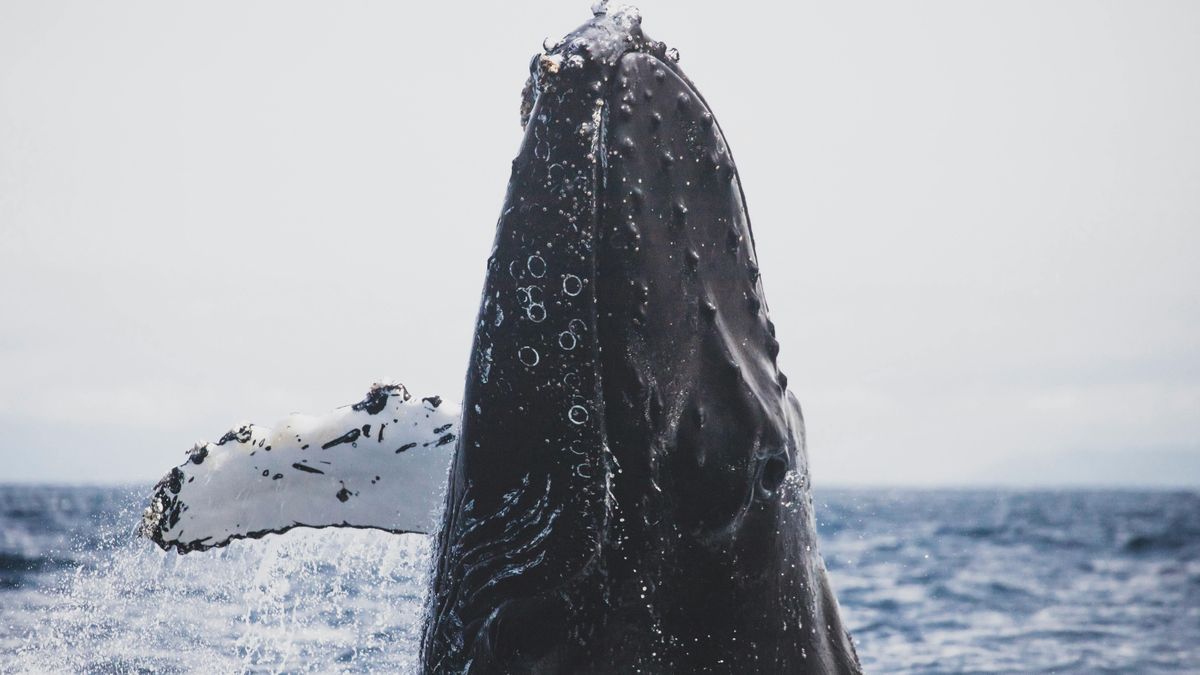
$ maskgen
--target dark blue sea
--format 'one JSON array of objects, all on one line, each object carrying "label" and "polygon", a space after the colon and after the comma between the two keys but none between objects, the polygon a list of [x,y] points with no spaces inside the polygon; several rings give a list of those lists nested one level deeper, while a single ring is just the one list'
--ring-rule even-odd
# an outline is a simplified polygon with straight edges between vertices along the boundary
[{"label": "dark blue sea", "polygon": [[[1200,673],[1200,492],[908,490],[818,490],[816,500],[824,556],[866,670],[875,673]],[[0,486],[0,672],[180,672],[411,671],[414,667],[425,584],[427,545],[424,537],[353,530],[297,531],[208,553],[165,554],[132,534],[148,489]]]}]

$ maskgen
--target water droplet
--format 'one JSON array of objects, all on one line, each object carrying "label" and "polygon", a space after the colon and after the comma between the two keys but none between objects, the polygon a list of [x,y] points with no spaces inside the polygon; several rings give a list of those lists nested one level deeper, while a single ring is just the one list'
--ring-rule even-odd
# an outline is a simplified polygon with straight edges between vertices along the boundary
[{"label": "water droplet", "polygon": [[579,295],[582,290],[583,285],[581,279],[573,274],[568,274],[563,277],[562,287],[565,294],[572,297]]},{"label": "water droplet", "polygon": [[642,189],[634,187],[630,193],[630,201],[634,213],[640,213],[643,207],[645,198]]},{"label": "water droplet", "polygon": [[518,358],[525,366],[534,367],[540,362],[540,356],[536,349],[530,346],[522,346],[518,351]]},{"label": "water droplet", "polygon": [[573,424],[580,425],[584,424],[589,419],[589,414],[586,408],[580,405],[573,405],[568,412],[568,417]]},{"label": "water droplet", "polygon": [[567,351],[572,351],[577,345],[577,339],[573,332],[565,331],[559,334],[559,343],[561,348]]},{"label": "water droplet", "polygon": [[526,309],[527,318],[534,323],[541,323],[546,319],[547,313],[544,305],[539,303],[529,305]]},{"label": "water droplet", "polygon": [[517,260],[512,260],[509,265],[509,272],[510,276],[514,279],[518,279],[523,278],[524,274],[524,270],[521,270]]},{"label": "water droplet", "polygon": [[676,202],[673,207],[672,214],[672,219],[675,225],[682,225],[686,220],[688,209],[682,202]]},{"label": "water droplet", "polygon": [[528,270],[531,275],[536,278],[541,278],[545,275],[547,267],[545,260],[539,255],[536,254],[529,257],[526,264]]}]

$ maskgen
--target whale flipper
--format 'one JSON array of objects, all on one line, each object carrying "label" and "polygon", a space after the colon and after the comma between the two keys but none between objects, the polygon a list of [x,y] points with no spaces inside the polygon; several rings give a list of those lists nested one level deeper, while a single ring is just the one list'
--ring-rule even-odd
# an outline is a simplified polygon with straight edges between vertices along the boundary
[{"label": "whale flipper", "polygon": [[458,407],[437,397],[415,398],[400,384],[374,385],[364,400],[321,416],[292,415],[270,428],[249,424],[238,425],[215,443],[197,443],[186,461],[158,482],[138,531],[167,551],[173,548],[181,553],[223,546],[235,539],[256,538],[298,527],[351,527],[425,533],[433,529],[458,431]]}]

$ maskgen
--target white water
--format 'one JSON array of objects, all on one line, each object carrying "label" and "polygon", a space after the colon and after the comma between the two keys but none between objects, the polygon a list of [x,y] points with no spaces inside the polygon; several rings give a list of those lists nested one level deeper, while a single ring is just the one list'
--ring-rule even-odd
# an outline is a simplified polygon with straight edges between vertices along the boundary
[{"label": "white water", "polygon": [[72,574],[64,572],[51,588],[19,590],[4,594],[6,624],[0,632],[0,652],[15,652],[16,658],[0,670],[19,672],[283,672],[336,670],[414,672],[416,665],[428,560],[428,537],[357,530],[298,530],[259,541],[235,541],[226,549],[183,556],[160,551],[145,540],[131,541],[106,551],[96,551],[92,562]]}]

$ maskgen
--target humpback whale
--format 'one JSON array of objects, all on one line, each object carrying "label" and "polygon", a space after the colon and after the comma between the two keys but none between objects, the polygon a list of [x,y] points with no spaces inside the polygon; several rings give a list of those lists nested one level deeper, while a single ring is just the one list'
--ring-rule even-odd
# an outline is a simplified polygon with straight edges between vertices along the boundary
[{"label": "humpback whale", "polygon": [[[606,673],[611,672],[858,673],[860,666],[818,551],[802,413],[775,361],[780,347],[768,311],[738,170],[711,108],[678,65],[678,52],[644,34],[637,9],[597,4],[593,18],[533,57],[521,108],[524,136],[512,172],[490,255],[461,407],[419,401],[397,386],[374,388],[364,402],[322,418],[291,417],[271,430],[238,426],[217,444],[202,444],[157,486],[141,530],[161,546],[187,552],[299,526],[373,527],[396,532],[431,532],[436,537],[420,658],[427,673]],[[442,494],[440,524],[430,524]]]}]

